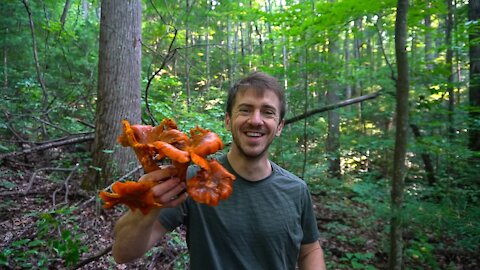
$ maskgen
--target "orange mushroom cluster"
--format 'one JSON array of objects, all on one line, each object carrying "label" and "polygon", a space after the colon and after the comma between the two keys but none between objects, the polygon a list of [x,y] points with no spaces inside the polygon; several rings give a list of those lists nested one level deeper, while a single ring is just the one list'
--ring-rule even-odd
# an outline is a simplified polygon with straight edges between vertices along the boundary
[{"label": "orange mushroom cluster", "polygon": [[[158,162],[166,158],[170,160],[172,165],[176,167],[178,171],[177,177],[186,182],[187,169],[191,161],[199,166],[198,172],[187,184],[187,192],[195,201],[212,206],[217,206],[220,200],[227,199],[232,192],[232,186],[235,176],[231,174],[217,161],[207,157],[223,148],[223,143],[217,134],[198,126],[190,131],[190,136],[179,130],[174,120],[165,118],[158,126],[142,125],[131,125],[127,120],[123,120],[123,133],[118,138],[119,143],[126,147],[132,147],[143,168],[146,173],[161,169]],[[139,209],[146,215],[153,207],[161,207],[162,205],[155,201],[151,188],[159,183],[146,181],[138,182],[133,181],[121,182],[117,181],[112,186],[112,193],[105,191],[100,191],[99,196],[105,201],[104,208],[110,208],[118,204],[125,204],[132,209]]]}]

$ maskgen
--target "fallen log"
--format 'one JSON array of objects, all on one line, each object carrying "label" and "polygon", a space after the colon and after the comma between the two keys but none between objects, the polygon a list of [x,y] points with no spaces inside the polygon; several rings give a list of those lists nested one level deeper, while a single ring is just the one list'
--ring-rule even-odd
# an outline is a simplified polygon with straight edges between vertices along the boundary
[{"label": "fallen log", "polygon": [[93,140],[94,138],[94,133],[92,132],[90,133],[86,133],[79,135],[70,136],[62,140],[54,141],[53,141],[29,148],[20,151],[16,151],[2,154],[0,154],[0,161],[8,157],[12,157],[22,155],[29,154],[34,152],[65,145],[74,144]]},{"label": "fallen log", "polygon": [[357,103],[362,102],[366,100],[373,99],[377,97],[381,94],[381,91],[377,91],[377,92],[357,97],[346,100],[333,104],[328,105],[323,107],[314,109],[306,112],[306,113],[290,118],[285,120],[285,125],[290,124],[309,117],[315,114],[327,111]]}]

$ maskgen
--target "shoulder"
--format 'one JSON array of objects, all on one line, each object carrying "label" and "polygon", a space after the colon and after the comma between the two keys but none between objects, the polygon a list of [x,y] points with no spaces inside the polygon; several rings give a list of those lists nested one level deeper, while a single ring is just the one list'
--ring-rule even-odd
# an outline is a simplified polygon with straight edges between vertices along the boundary
[{"label": "shoulder", "polygon": [[284,181],[291,184],[296,185],[303,188],[307,188],[307,185],[305,181],[296,175],[285,169],[281,167],[277,164],[272,161],[270,161],[272,167],[273,173],[276,178],[279,178]]}]

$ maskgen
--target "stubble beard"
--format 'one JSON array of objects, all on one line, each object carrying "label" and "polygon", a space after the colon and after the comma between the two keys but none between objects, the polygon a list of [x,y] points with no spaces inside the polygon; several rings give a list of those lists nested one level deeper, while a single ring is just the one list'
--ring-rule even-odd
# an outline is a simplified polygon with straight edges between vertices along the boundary
[{"label": "stubble beard", "polygon": [[265,156],[267,156],[267,152],[272,142],[273,141],[268,142],[267,144],[259,153],[251,154],[246,151],[240,142],[240,141],[236,136],[232,134],[232,139],[240,156],[247,158],[251,160],[258,160]]}]

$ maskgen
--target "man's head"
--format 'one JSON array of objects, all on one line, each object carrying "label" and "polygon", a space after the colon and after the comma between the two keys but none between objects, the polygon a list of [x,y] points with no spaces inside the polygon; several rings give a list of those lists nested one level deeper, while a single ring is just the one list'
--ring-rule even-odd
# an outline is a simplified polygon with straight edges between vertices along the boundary
[{"label": "man's head", "polygon": [[242,79],[235,84],[229,91],[226,106],[226,112],[228,115],[232,115],[232,110],[238,93],[244,91],[248,89],[252,89],[256,91],[258,95],[263,95],[264,92],[268,91],[272,91],[278,98],[280,102],[280,120],[283,120],[286,112],[286,101],[285,94],[283,89],[278,82],[276,78],[265,73],[259,72],[254,72],[247,77]]},{"label": "man's head", "polygon": [[244,157],[250,160],[255,159],[268,158],[268,149],[275,137],[280,135],[284,125],[284,118],[286,107],[285,97],[282,89],[275,78],[263,73],[256,72],[246,78],[241,80],[230,90],[227,102],[225,118],[225,124],[227,129],[231,132],[233,141],[230,153],[238,158]]}]

